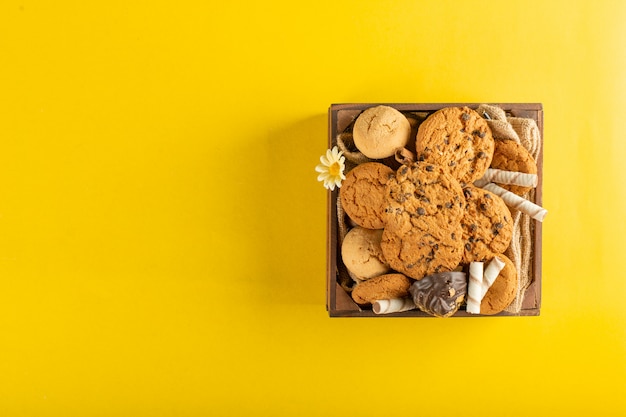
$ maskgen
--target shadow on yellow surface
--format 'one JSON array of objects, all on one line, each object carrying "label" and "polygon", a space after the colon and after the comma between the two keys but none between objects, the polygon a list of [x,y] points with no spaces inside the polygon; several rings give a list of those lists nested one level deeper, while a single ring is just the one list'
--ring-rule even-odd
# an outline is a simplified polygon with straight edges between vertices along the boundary
[{"label": "shadow on yellow surface", "polygon": [[[325,229],[325,207],[319,207],[320,196],[326,194],[326,190],[316,180],[315,166],[324,149],[320,149],[320,144],[325,144],[327,135],[327,116],[320,114],[287,125],[274,128],[251,142],[256,144],[249,156],[256,168],[250,171],[251,176],[246,192],[256,197],[248,209],[256,228],[247,237],[250,241],[250,245],[258,249],[260,270],[258,276],[249,278],[258,282],[256,300],[260,304],[324,304],[324,265],[311,269],[303,267],[312,258],[323,259],[325,255],[325,235],[319,233]],[[316,214],[316,223],[310,224],[311,214]]]}]

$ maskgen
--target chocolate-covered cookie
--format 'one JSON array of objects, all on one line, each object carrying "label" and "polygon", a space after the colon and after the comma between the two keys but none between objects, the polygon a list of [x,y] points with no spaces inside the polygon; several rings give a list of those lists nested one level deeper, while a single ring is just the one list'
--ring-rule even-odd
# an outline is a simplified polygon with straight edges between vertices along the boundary
[{"label": "chocolate-covered cookie", "polygon": [[466,273],[462,272],[444,272],[426,276],[422,279],[413,283],[409,290],[415,304],[420,310],[437,317],[448,317],[454,314],[459,308],[464,300],[467,289]]}]

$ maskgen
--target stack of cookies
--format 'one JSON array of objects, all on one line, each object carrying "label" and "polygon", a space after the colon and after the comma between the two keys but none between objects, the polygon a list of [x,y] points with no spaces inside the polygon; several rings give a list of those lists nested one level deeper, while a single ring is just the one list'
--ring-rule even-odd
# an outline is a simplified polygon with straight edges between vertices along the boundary
[{"label": "stack of cookies", "polygon": [[[481,179],[491,170],[505,171],[512,174],[537,174],[537,167],[532,157],[508,143],[495,139],[486,119],[470,107],[447,107],[430,114],[418,122],[392,107],[382,105],[368,108],[359,115],[349,128],[356,151],[363,154],[367,161],[358,164],[348,171],[339,191],[340,204],[348,219],[348,230],[341,242],[341,260],[354,284],[348,287],[353,300],[360,306],[384,313],[417,308],[436,317],[449,317],[466,305],[468,292],[479,295],[472,299],[476,307],[467,312],[490,315],[503,311],[513,300],[517,292],[518,276],[515,266],[504,254],[511,242],[513,223],[511,211],[501,196],[481,187]],[[483,262],[485,267],[500,266],[486,282],[480,277],[476,288],[470,288],[473,281],[469,279],[470,266],[482,268]],[[525,190],[523,186],[502,185],[510,192],[521,195]],[[403,310],[385,310],[391,305],[397,306]]]}]

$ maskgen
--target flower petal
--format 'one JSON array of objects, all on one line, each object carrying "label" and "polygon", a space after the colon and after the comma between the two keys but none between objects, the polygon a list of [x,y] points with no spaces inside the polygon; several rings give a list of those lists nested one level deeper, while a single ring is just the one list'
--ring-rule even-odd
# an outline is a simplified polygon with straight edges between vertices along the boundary
[{"label": "flower petal", "polygon": [[[324,155],[320,156],[320,164],[315,167],[315,171],[319,173],[317,179],[324,182],[324,187],[334,192],[335,187],[340,188],[342,181],[346,179],[344,172],[345,170],[345,158],[342,151],[339,150],[337,146],[333,146],[331,149],[327,149]],[[333,173],[331,175],[331,167]],[[339,168],[337,173],[337,167]]]},{"label": "flower petal", "polygon": [[328,172],[328,167],[324,165],[320,164],[316,166],[315,169],[316,172]]},{"label": "flower petal", "polygon": [[327,180],[329,177],[329,173],[327,172],[322,172],[324,173],[320,173],[317,178],[318,181],[327,181]]}]

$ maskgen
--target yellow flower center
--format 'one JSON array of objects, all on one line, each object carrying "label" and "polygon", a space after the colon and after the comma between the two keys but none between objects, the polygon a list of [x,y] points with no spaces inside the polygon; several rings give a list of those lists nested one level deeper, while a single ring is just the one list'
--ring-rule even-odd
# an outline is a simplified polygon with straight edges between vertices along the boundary
[{"label": "yellow flower center", "polygon": [[329,174],[332,176],[339,176],[341,168],[338,162],[334,162],[329,168]]}]

